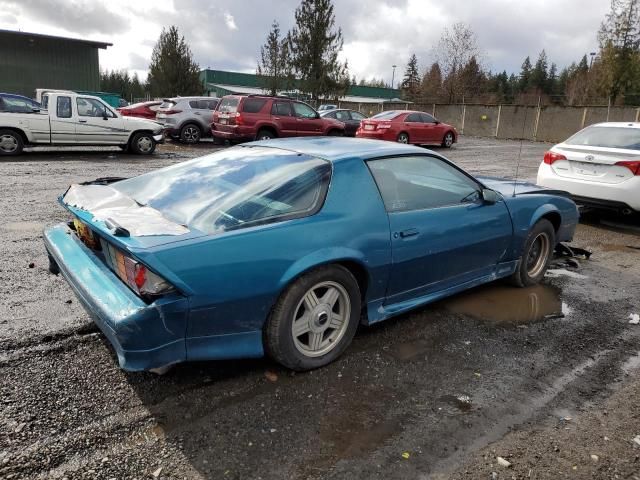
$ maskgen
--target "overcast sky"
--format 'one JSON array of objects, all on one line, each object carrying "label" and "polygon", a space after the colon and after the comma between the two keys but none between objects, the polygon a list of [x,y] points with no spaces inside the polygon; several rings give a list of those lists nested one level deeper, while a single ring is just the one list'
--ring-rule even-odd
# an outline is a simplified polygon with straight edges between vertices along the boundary
[{"label": "overcast sky", "polygon": [[[416,52],[421,70],[433,61],[433,50],[444,28],[456,22],[466,22],[476,32],[485,67],[495,71],[518,72],[525,56],[530,55],[533,62],[543,48],[549,58],[561,68],[595,50],[597,29],[610,7],[609,0],[390,0],[334,0],[337,25],[342,28],[344,43],[343,58],[348,60],[351,74],[361,78],[381,78],[391,82],[392,65],[397,64],[396,80],[401,77],[410,54]],[[114,46],[100,52],[101,68],[137,71],[144,79],[153,47],[163,27],[175,24],[187,40],[201,68],[255,72],[259,50],[275,18],[285,32],[294,24],[294,11],[300,0],[0,0],[0,28],[113,42]]]}]

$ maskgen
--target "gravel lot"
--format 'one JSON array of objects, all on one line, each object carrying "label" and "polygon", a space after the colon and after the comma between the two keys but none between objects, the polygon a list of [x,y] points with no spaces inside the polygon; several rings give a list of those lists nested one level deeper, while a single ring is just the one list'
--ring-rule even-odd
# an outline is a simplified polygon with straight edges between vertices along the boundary
[{"label": "gravel lot", "polygon": [[[640,313],[640,230],[631,220],[586,215],[573,244],[595,251],[576,273],[556,272],[534,289],[515,289],[499,284],[486,286],[371,328],[361,328],[347,354],[325,369],[295,375],[266,360],[182,364],[163,376],[119,371],[111,348],[93,326],[63,278],[49,275],[41,235],[42,227],[67,219],[56,198],[69,184],[108,175],[131,176],[207,153],[215,148],[211,143],[189,148],[168,143],[149,159],[111,151],[37,151],[0,164],[0,184],[3,192],[0,243],[0,478],[90,478],[101,479],[186,478],[261,479],[552,478],[640,478],[640,449],[632,440],[640,431],[640,417],[636,408],[640,387],[634,372],[640,361],[640,326],[628,324],[629,313]],[[546,144],[465,138],[451,150],[439,151],[475,174],[521,178],[533,181]],[[508,467],[498,465],[498,455],[512,464]]]}]

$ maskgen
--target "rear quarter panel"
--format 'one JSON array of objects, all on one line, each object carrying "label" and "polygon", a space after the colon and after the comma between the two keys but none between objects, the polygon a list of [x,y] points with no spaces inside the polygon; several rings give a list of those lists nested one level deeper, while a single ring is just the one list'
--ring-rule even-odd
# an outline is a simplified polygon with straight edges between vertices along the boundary
[{"label": "rear quarter panel", "polygon": [[369,272],[367,299],[378,299],[384,297],[390,259],[390,238],[388,222],[384,207],[372,178],[362,160],[352,159],[334,163],[333,174],[324,207],[315,215],[300,219],[228,232],[214,236],[180,242],[154,252],[155,259],[172,271],[194,292],[190,297],[190,315],[187,338],[253,331],[261,329],[279,295],[296,277],[318,265],[341,260],[356,261]]}]

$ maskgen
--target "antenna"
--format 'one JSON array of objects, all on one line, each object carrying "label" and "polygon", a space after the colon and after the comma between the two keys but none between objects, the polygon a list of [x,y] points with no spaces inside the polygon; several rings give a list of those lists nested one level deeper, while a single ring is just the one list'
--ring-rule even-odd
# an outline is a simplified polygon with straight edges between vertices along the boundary
[{"label": "antenna", "polygon": [[516,171],[514,181],[513,192],[512,196],[515,197],[516,195],[516,190],[520,163],[521,159],[521,155],[524,137],[525,131],[527,114],[528,106],[525,106],[525,112],[523,122],[522,131],[517,161]]}]

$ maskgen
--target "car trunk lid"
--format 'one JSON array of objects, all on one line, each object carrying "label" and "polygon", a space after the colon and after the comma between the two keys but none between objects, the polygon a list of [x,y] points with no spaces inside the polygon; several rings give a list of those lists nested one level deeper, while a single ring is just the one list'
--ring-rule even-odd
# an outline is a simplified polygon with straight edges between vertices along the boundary
[{"label": "car trunk lid", "polygon": [[554,159],[550,165],[555,174],[562,177],[601,183],[616,184],[621,183],[633,177],[637,169],[636,162],[640,162],[640,151],[627,149],[560,144],[550,151],[559,155],[558,159]]}]

